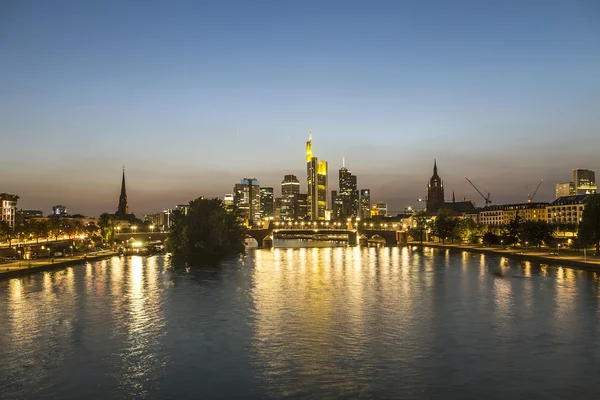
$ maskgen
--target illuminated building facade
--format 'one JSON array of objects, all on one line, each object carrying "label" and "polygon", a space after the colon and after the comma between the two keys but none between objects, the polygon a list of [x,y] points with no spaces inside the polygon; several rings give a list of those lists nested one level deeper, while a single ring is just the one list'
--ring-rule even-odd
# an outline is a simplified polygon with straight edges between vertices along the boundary
[{"label": "illuminated building facade", "polygon": [[573,169],[573,182],[575,193],[576,195],[587,194],[595,194],[597,191],[597,186],[595,180],[595,170],[579,169]]},{"label": "illuminated building facade", "polygon": [[260,190],[260,214],[262,219],[274,218],[274,191],[273,187],[261,187]]},{"label": "illuminated building facade", "polygon": [[307,216],[311,221],[325,220],[327,215],[328,193],[328,165],[326,161],[319,161],[314,155],[312,151],[312,131],[306,145],[307,179]]},{"label": "illuminated building facade", "polygon": [[557,199],[561,197],[572,196],[576,194],[575,191],[575,186],[573,182],[568,182],[564,183],[560,183],[556,184],[556,194],[555,198]]},{"label": "illuminated building facade", "polygon": [[10,228],[14,228],[15,224],[16,209],[17,201],[17,196],[7,196],[0,198],[0,221],[6,222]]},{"label": "illuminated building facade", "polygon": [[67,207],[63,205],[57,205],[52,207],[52,216],[57,217],[62,217],[67,216]]},{"label": "illuminated building facade", "polygon": [[554,224],[579,224],[581,221],[584,209],[589,200],[596,196],[600,196],[597,194],[580,195],[561,197],[548,205],[546,209],[547,213],[547,222]]},{"label": "illuminated building facade", "polygon": [[339,171],[339,193],[336,191],[332,191],[332,207],[333,219],[344,219],[359,216],[359,193],[357,189],[357,177],[351,173],[352,172],[345,167],[345,159],[343,159],[343,166]]},{"label": "illuminated building facade", "polygon": [[295,220],[296,218],[295,212],[297,199],[296,195],[300,193],[300,183],[296,176],[291,174],[289,175],[285,175],[284,179],[281,183],[281,191],[282,195],[281,200],[280,219],[285,220]]},{"label": "illuminated building facade", "polygon": [[360,217],[363,219],[370,218],[371,198],[371,196],[370,189],[364,189],[360,190]]},{"label": "illuminated building facade", "polygon": [[241,216],[247,220],[252,221],[258,220],[261,218],[260,211],[260,185],[259,181],[253,178],[245,178],[235,185],[233,191],[234,201],[234,205],[240,212]]}]

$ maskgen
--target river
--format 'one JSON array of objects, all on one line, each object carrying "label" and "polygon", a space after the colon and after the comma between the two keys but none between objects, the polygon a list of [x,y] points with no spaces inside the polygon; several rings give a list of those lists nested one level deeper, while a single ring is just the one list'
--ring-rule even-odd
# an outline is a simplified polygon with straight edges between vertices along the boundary
[{"label": "river", "polygon": [[595,272],[512,261],[501,257],[433,249],[337,247],[325,248],[250,249],[245,256],[196,270],[172,269],[166,256],[116,258],[0,282],[0,399],[73,399],[324,398],[483,399],[600,399],[600,279]]}]

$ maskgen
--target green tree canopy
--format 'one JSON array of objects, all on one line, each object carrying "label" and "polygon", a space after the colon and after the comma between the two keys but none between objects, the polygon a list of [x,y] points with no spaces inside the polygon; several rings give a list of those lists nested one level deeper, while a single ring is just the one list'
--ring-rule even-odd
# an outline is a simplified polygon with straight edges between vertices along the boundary
[{"label": "green tree canopy", "polygon": [[169,251],[173,253],[174,257],[183,261],[189,265],[197,264],[204,259],[213,258],[242,253],[244,249],[245,229],[237,211],[227,211],[222,201],[216,198],[212,199],[199,198],[189,202],[190,206],[186,214],[178,210],[173,213],[172,220],[167,242]]},{"label": "green tree canopy", "polygon": [[578,237],[582,244],[587,246],[590,245],[594,245],[596,249],[596,256],[600,256],[600,195],[595,195],[590,198],[583,212],[581,221],[578,232]]}]

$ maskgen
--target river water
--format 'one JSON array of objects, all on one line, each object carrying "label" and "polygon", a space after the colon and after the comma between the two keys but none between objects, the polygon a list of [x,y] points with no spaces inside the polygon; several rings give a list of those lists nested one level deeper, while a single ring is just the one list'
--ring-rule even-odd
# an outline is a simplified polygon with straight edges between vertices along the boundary
[{"label": "river water", "polygon": [[600,279],[592,272],[512,261],[499,257],[431,249],[343,247],[329,248],[249,250],[245,257],[194,270],[172,269],[167,257],[121,257],[0,282],[0,399],[63,399],[330,398],[472,399],[600,399]]}]

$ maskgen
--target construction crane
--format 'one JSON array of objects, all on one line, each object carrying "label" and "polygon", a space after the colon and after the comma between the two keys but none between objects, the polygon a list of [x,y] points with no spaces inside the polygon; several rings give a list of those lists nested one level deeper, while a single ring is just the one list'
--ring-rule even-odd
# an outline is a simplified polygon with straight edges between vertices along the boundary
[{"label": "construction crane", "polygon": [[528,195],[528,203],[532,203],[534,198],[542,183],[543,183],[543,179],[541,179],[535,190],[532,195],[529,192]]},{"label": "construction crane", "polygon": [[467,178],[466,179],[473,187],[482,197],[485,201],[486,206],[490,204],[491,202],[490,198],[491,194],[491,193],[483,189],[487,194],[487,198],[480,190],[472,181]]}]

